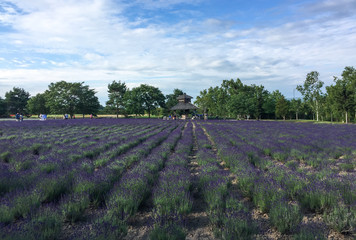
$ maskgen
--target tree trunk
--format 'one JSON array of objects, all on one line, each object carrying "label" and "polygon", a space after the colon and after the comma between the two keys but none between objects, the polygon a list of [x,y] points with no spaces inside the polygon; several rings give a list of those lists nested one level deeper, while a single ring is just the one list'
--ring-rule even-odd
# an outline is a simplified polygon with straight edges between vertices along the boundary
[{"label": "tree trunk", "polygon": [[348,124],[348,112],[347,111],[345,112],[346,124]]},{"label": "tree trunk", "polygon": [[83,112],[83,120],[85,118],[85,114]]}]

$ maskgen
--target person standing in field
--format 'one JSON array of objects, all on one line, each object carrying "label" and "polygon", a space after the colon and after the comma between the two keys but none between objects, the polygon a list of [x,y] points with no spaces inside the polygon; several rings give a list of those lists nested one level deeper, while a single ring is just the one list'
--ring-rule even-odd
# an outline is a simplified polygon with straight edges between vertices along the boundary
[{"label": "person standing in field", "polygon": [[90,119],[93,119],[93,114],[90,114]]},{"label": "person standing in field", "polygon": [[18,113],[16,113],[15,117],[16,121],[20,121],[20,114]]}]

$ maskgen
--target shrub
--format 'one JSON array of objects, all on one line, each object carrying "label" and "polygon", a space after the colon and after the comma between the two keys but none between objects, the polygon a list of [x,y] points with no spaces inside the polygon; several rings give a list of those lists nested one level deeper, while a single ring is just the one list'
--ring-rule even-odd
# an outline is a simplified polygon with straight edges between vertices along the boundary
[{"label": "shrub", "polygon": [[62,227],[62,221],[61,217],[57,212],[50,209],[46,209],[35,217],[33,219],[29,225],[28,230],[28,234],[35,239],[44,240],[52,240],[59,239]]},{"label": "shrub", "polygon": [[313,226],[303,226],[299,232],[298,234],[293,235],[293,240],[326,240],[326,239],[323,234],[323,231]]},{"label": "shrub", "polygon": [[350,233],[354,231],[356,227],[356,215],[352,212],[346,206],[340,205],[342,206],[336,205],[329,211],[324,212],[323,218],[328,225],[335,230],[341,233]]},{"label": "shrub", "polygon": [[275,186],[271,185],[271,183],[265,182],[267,183],[259,182],[260,183],[256,184],[254,190],[252,198],[255,205],[263,212],[267,213],[269,212],[272,205],[274,203],[278,201],[282,198],[283,198],[284,193],[281,191]]},{"label": "shrub", "polygon": [[0,156],[0,160],[6,163],[8,163],[12,160],[11,155],[12,154],[8,151],[1,153]]},{"label": "shrub", "polygon": [[313,212],[322,212],[326,210],[326,209],[330,209],[332,206],[337,205],[337,197],[333,191],[329,191],[316,189],[311,189],[301,193],[299,196],[299,200],[301,204],[302,207]]},{"label": "shrub", "polygon": [[286,202],[280,202],[278,203],[273,205],[270,211],[270,212],[269,216],[272,224],[277,228],[279,232],[284,233],[288,233],[293,231],[300,223],[303,217],[300,211],[300,209],[298,205],[291,205]]},{"label": "shrub", "polygon": [[343,164],[339,164],[341,165],[339,166],[342,171],[351,172],[355,169],[353,168],[355,168],[353,163],[341,163]]},{"label": "shrub", "polygon": [[57,202],[60,198],[61,196],[65,194],[71,190],[73,177],[71,174],[57,178],[53,178],[44,180],[41,184],[40,187],[42,194],[42,202]]},{"label": "shrub", "polygon": [[64,217],[65,220],[70,222],[73,223],[81,220],[85,218],[84,217],[83,215],[85,210],[88,208],[89,204],[89,196],[87,195],[82,195],[76,199],[72,199],[62,205],[62,213]]},{"label": "shrub", "polygon": [[95,222],[94,228],[95,236],[91,238],[93,239],[102,240],[111,240],[122,239],[127,233],[127,226],[126,222],[122,220],[118,217],[114,215],[109,211],[103,217],[99,217]]},{"label": "shrub", "polygon": [[47,163],[40,166],[40,171],[47,173],[49,173],[54,172],[57,167],[57,165],[53,163]]},{"label": "shrub", "polygon": [[39,155],[42,148],[42,144],[38,143],[36,143],[31,146],[31,150],[34,155]]},{"label": "shrub", "polygon": [[247,208],[239,201],[234,198],[235,197],[230,196],[226,201],[226,211],[223,218],[223,226],[221,229],[221,234],[223,239],[231,240],[234,239],[253,239],[253,235],[257,233],[257,227],[252,221]]},{"label": "shrub", "polygon": [[150,239],[155,240],[184,240],[186,236],[186,234],[184,231],[180,226],[171,224],[171,225],[162,226],[158,226],[156,225],[152,231],[149,236]]}]

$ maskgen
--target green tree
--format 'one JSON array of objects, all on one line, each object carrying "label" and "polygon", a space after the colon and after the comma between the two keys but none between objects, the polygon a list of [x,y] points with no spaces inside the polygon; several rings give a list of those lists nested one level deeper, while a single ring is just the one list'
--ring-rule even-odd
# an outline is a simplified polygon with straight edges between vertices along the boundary
[{"label": "green tree", "polygon": [[165,107],[163,113],[165,115],[169,115],[170,111],[171,108],[178,104],[177,96],[183,95],[183,91],[179,89],[174,89],[172,94],[166,95],[166,100]]},{"label": "green tree", "polygon": [[297,120],[299,119],[299,113],[301,112],[302,104],[301,98],[300,100],[298,97],[298,99],[293,98],[290,102],[290,111],[293,113],[291,114],[295,114],[296,121]]},{"label": "green tree", "polygon": [[83,115],[89,113],[96,113],[100,106],[97,97],[95,97],[95,91],[86,86],[82,85],[85,83],[81,82],[70,83],[63,81],[58,82],[49,84],[49,89],[45,92],[46,100],[46,106],[50,108],[51,113],[60,114],[69,113],[71,117],[76,113],[82,113]]},{"label": "green tree", "polygon": [[7,107],[8,113],[16,113],[27,114],[27,111],[26,106],[30,96],[31,95],[22,88],[20,88],[14,87],[13,90],[10,91],[5,93],[5,100]]},{"label": "green tree", "polygon": [[320,99],[322,94],[321,89],[324,83],[320,80],[319,79],[319,74],[317,71],[313,71],[309,73],[308,73],[304,82],[303,86],[298,84],[297,89],[303,95],[304,101],[310,105],[314,113],[316,113],[317,121],[319,121],[319,120]]},{"label": "green tree", "polygon": [[0,97],[0,117],[2,116],[6,116],[7,108],[5,100]]},{"label": "green tree", "polygon": [[256,119],[261,119],[261,116],[263,112],[263,107],[266,97],[268,94],[268,93],[264,88],[264,86],[260,85],[261,86],[252,85],[251,87],[253,88],[254,94],[254,114]]},{"label": "green tree", "polygon": [[288,106],[288,102],[283,95],[277,100],[276,105],[276,116],[278,117],[282,117],[284,121],[286,118],[286,114],[287,116],[289,108]]},{"label": "green tree", "polygon": [[127,100],[127,106],[131,113],[138,114],[142,114],[145,110],[148,114],[150,119],[151,113],[152,111],[159,107],[164,107],[165,105],[165,97],[159,89],[150,85],[142,84],[138,87],[134,88],[125,95],[125,99]]},{"label": "green tree", "polygon": [[275,111],[276,101],[274,97],[271,93],[269,93],[265,96],[264,101],[262,107],[263,108],[263,112],[266,114],[268,119],[275,118]]},{"label": "green tree", "polygon": [[356,70],[352,67],[345,67],[344,71],[343,71],[341,79],[334,77],[335,86],[333,85],[326,87],[329,99],[330,99],[331,103],[336,111],[342,112],[345,117],[345,122],[348,123],[349,119],[349,113],[355,112],[356,102],[355,91],[356,93]]},{"label": "green tree", "polygon": [[253,92],[249,91],[241,91],[237,94],[232,95],[228,105],[229,107],[229,111],[233,114],[235,118],[244,117],[242,118],[247,118],[252,115],[255,111],[255,104],[253,94]]},{"label": "green tree", "polygon": [[38,93],[37,95],[30,98],[27,104],[27,108],[30,114],[36,114],[36,115],[49,113],[49,109],[46,105],[46,98],[44,93]]},{"label": "green tree", "polygon": [[79,94],[79,101],[77,107],[76,105],[76,110],[78,113],[82,113],[84,119],[85,114],[97,114],[99,110],[100,106],[99,100],[98,99],[95,95],[96,93],[93,89],[89,89],[89,85],[82,85],[81,83]]},{"label": "green tree", "polygon": [[199,97],[198,95],[194,103],[195,104],[201,109],[203,110],[203,114],[206,115],[208,111],[209,101],[208,91],[205,89],[201,91]]},{"label": "green tree", "polygon": [[109,99],[106,103],[108,109],[114,110],[115,113],[118,119],[119,112],[120,113],[124,113],[122,114],[127,115],[125,109],[125,95],[128,90],[126,84],[120,81],[116,82],[115,80],[110,84],[108,84],[108,93]]}]

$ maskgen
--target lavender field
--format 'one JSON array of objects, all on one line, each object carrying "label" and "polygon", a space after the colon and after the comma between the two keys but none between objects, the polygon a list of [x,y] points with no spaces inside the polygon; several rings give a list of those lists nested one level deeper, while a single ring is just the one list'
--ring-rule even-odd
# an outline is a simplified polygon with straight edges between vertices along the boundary
[{"label": "lavender field", "polygon": [[28,121],[21,122],[7,121],[0,122],[0,239],[356,239],[356,126],[323,124],[258,121],[166,121],[155,119],[77,119],[71,120]]}]

